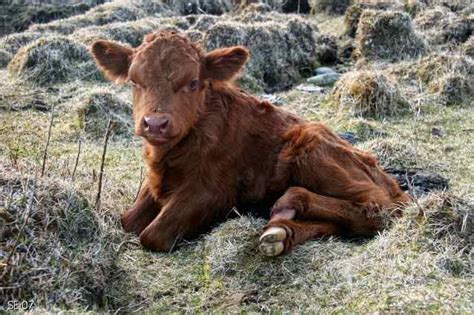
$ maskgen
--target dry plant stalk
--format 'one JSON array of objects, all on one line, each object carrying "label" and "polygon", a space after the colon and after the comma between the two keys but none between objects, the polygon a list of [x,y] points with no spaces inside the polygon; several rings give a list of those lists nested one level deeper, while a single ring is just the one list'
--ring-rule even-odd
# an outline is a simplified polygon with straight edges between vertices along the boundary
[{"label": "dry plant stalk", "polygon": [[104,138],[103,151],[101,161],[100,171],[99,173],[98,190],[95,205],[97,210],[98,209],[100,208],[100,204],[102,185],[103,175],[104,171],[105,159],[107,150],[107,146],[110,135],[112,130],[114,126],[114,124],[110,118],[109,118]]}]

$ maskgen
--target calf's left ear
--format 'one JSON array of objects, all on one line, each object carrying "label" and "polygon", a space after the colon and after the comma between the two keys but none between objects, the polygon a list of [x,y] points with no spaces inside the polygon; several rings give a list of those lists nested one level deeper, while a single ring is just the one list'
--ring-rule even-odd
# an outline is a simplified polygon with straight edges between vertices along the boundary
[{"label": "calf's left ear", "polygon": [[133,53],[132,49],[118,44],[116,43],[104,40],[99,40],[94,43],[91,50],[94,58],[98,66],[107,78],[118,83],[122,83],[126,81],[128,76],[128,72],[130,65]]},{"label": "calf's left ear", "polygon": [[204,75],[206,79],[225,81],[233,79],[239,72],[248,59],[249,57],[249,53],[247,49],[241,46],[235,46],[233,47],[223,48],[214,50],[206,54],[204,62]]}]

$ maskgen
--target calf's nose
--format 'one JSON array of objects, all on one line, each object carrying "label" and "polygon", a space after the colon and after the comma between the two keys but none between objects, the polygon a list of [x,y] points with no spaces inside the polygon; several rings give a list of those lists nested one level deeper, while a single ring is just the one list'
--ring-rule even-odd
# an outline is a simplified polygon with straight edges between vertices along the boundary
[{"label": "calf's nose", "polygon": [[160,116],[145,116],[143,119],[142,123],[145,131],[150,134],[162,136],[166,134],[169,124],[169,119],[166,115],[162,115]]}]

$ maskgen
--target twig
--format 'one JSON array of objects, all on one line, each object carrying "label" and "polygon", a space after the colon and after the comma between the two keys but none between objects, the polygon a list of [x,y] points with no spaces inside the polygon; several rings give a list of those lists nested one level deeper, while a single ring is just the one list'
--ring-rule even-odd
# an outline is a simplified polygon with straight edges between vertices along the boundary
[{"label": "twig", "polygon": [[113,128],[113,123],[111,119],[109,118],[106,131],[104,138],[103,153],[102,152],[101,164],[100,168],[99,177],[98,190],[96,200],[96,209],[99,209],[100,207],[101,192],[102,188],[102,183],[104,167],[106,154],[108,141],[110,136],[111,131]]},{"label": "twig", "polygon": [[81,151],[81,147],[82,139],[83,138],[79,137],[78,142],[78,150],[77,155],[75,161],[75,163],[72,174],[71,179],[73,182],[75,179],[75,175],[77,168],[80,156]]},{"label": "twig", "polygon": [[48,130],[48,133],[46,145],[44,150],[42,167],[41,176],[42,178],[44,175],[46,165],[47,155],[49,145],[51,136],[52,127],[54,119],[54,112],[55,108],[54,103],[51,108],[51,113],[50,122]]}]

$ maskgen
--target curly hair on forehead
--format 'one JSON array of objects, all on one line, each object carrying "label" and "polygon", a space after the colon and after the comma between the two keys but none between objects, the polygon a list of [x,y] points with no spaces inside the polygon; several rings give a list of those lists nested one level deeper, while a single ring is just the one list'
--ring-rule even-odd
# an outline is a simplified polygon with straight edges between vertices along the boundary
[{"label": "curly hair on forehead", "polygon": [[202,48],[198,44],[191,41],[184,33],[178,31],[160,30],[149,34],[145,36],[143,41],[141,45],[136,48],[137,51],[140,51],[155,44],[160,43],[168,43],[178,49],[182,51],[190,52],[189,50],[190,48],[196,53],[198,57],[202,57],[203,53]]}]

